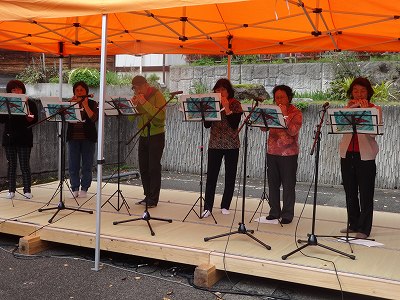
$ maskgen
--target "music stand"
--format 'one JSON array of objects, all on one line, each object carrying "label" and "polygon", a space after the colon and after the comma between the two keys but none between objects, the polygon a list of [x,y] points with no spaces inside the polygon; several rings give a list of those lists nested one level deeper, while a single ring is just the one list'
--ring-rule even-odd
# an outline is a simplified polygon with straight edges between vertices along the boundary
[{"label": "music stand", "polygon": [[[267,168],[267,142],[268,132],[270,128],[274,128],[283,129],[287,128],[285,120],[282,112],[279,106],[275,105],[258,105],[254,110],[251,117],[251,126],[256,127],[265,128],[266,134],[265,150],[264,165],[264,181],[263,192],[258,205],[254,213],[249,222],[250,224],[261,205],[260,216],[261,217],[264,201],[267,201],[269,205],[269,198],[266,192]],[[247,104],[242,106],[245,114],[250,112],[253,107]],[[283,226],[278,218],[279,225]],[[257,229],[258,227],[260,222],[258,222]]]},{"label": "music stand", "polygon": [[[30,112],[29,111],[29,107],[27,103],[28,98],[25,94],[5,93],[0,93],[0,114],[7,115],[10,120],[13,115],[16,116],[28,116]],[[14,205],[13,198],[11,198],[12,204],[14,208]],[[22,195],[22,194],[18,192],[18,193]]]},{"label": "music stand", "polygon": [[[368,134],[381,135],[383,134],[382,125],[380,122],[379,113],[378,109],[374,108],[341,108],[339,109],[328,109],[328,120],[330,127],[329,134],[340,134],[351,133],[353,139],[356,134]],[[344,238],[351,248],[350,242],[355,239],[369,240],[373,241],[376,239],[368,238],[357,238],[349,236],[349,216],[347,215],[346,235],[344,236],[336,235],[323,237],[332,237],[342,239]],[[346,200],[346,208],[348,213],[348,204]]]},{"label": "music stand", "polygon": [[[134,140],[134,138],[138,136],[146,127],[148,131],[147,134],[147,139],[148,147],[150,144],[150,128],[151,122],[167,105],[177,94],[181,94],[184,92],[178,91],[170,93],[170,99],[168,99],[168,101],[157,110],[154,115],[152,115],[144,125],[130,138],[126,144],[127,145]],[[142,217],[138,218],[129,219],[121,221],[114,221],[113,224],[114,225],[141,220],[146,221],[152,236],[156,235],[155,234],[153,230],[149,221],[152,219],[165,222],[172,223],[172,219],[168,219],[152,217],[148,211],[148,204],[146,200],[145,203],[145,210],[143,214],[142,213]]]},{"label": "music stand", "polygon": [[247,230],[244,222],[245,204],[246,180],[247,157],[248,145],[248,129],[250,120],[253,113],[256,109],[258,102],[256,101],[255,105],[251,109],[243,122],[241,126],[238,130],[237,134],[239,134],[244,125],[245,129],[244,140],[244,148],[243,179],[243,193],[242,204],[241,221],[239,224],[238,230],[222,234],[217,235],[210,237],[205,237],[204,240],[206,242],[212,239],[221,237],[228,236],[235,234],[244,234],[257,242],[263,246],[270,251],[271,247],[260,240],[253,236],[254,230]]},{"label": "music stand", "polygon": [[[199,148],[200,150],[200,162],[201,166],[200,171],[200,194],[199,196],[185,217],[182,222],[184,222],[189,215],[191,211],[194,211],[198,218],[203,219],[203,201],[205,200],[202,193],[203,191],[203,166],[204,144],[204,122],[209,121],[221,121],[220,93],[210,93],[208,94],[202,94],[182,95],[180,99],[181,101],[181,109],[184,115],[184,121],[201,121],[201,144]],[[199,213],[196,212],[194,208],[197,204],[199,202]],[[211,210],[210,213],[216,225],[217,222]]]},{"label": "music stand", "polygon": [[315,233],[316,211],[317,201],[318,177],[319,161],[320,145],[320,141],[321,129],[328,106],[324,106],[322,111],[322,115],[319,123],[316,128],[315,135],[312,148],[310,154],[313,155],[315,150],[315,167],[314,190],[313,208],[312,223],[312,228],[311,233],[307,234],[308,238],[307,240],[302,240],[300,239],[296,242],[301,243],[306,243],[301,246],[287,254],[282,256],[282,259],[285,260],[290,256],[295,253],[309,246],[319,246],[326,249],[337,253],[350,258],[354,260],[355,256],[341,251],[325,245],[318,242],[317,236]]},{"label": "music stand", "polygon": [[[72,195],[72,192],[65,177],[65,146],[66,142],[65,125],[66,122],[82,122],[80,110],[76,105],[84,100],[84,97],[81,101],[70,103],[71,102],[66,103],[60,102],[58,97],[42,97],[41,99],[43,107],[45,111],[46,117],[34,125],[37,125],[47,120],[50,121],[61,122],[61,133],[59,137],[61,141],[61,173],[59,185],[50,200],[48,201],[47,206],[48,206],[53,198],[59,193],[59,202],[57,206],[52,208],[41,208],[37,210],[40,212],[52,210],[57,210],[47,222],[51,223],[60,210],[67,210],[83,212],[93,214],[93,211],[80,209],[81,208],[72,208],[66,207],[63,198],[63,186],[65,182]],[[79,204],[74,196],[76,203]]]},{"label": "music stand", "polygon": [[[129,215],[131,215],[129,211],[130,208],[120,188],[120,165],[121,163],[120,158],[120,154],[121,150],[120,147],[121,143],[120,132],[120,120],[122,116],[129,116],[138,114],[137,110],[133,106],[131,102],[129,97],[122,96],[120,97],[109,97],[105,100],[106,106],[104,111],[106,115],[113,116],[117,116],[117,137],[118,141],[117,148],[117,158],[118,162],[117,169],[117,190],[103,203],[101,207],[108,203],[116,210],[119,212],[123,205],[127,210]],[[113,195],[117,195],[117,204],[116,206],[109,201],[115,196]],[[120,197],[123,200],[120,204]]]}]

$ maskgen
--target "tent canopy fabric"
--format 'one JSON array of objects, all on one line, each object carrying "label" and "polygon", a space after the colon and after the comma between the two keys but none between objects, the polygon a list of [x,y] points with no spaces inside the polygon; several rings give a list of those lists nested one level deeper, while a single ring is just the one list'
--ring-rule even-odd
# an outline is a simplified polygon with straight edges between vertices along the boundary
[{"label": "tent canopy fabric", "polygon": [[108,54],[146,54],[151,53],[178,54],[238,54],[287,53],[332,51],[342,51],[395,52],[400,51],[400,1],[365,0],[361,1],[335,0],[252,0],[237,2],[231,0],[221,1],[188,1],[170,0],[158,1],[150,0],[136,1],[132,0],[86,1],[57,1],[53,0],[31,1],[8,1],[2,1],[0,12],[0,19],[5,21],[0,23],[0,48],[6,49],[67,55],[100,55],[102,14],[108,14],[108,41],[107,50]]}]

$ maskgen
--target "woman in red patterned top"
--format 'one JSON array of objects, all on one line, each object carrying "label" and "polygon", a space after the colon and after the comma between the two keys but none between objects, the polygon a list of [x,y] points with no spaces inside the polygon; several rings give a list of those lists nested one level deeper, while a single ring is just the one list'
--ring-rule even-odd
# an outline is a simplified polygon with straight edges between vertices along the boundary
[{"label": "woman in red patterned top", "polygon": [[[281,218],[281,224],[287,224],[291,223],[294,216],[295,195],[295,191],[298,155],[299,151],[298,136],[302,123],[302,113],[291,103],[293,96],[293,91],[289,86],[283,85],[278,85],[273,90],[274,101],[280,108],[284,117],[287,127],[286,129],[274,128],[269,129],[269,134],[267,144],[267,172],[269,191],[269,198],[270,210],[269,215],[265,218],[272,220]],[[280,203],[280,188],[281,184],[283,189],[283,204],[282,209]]]},{"label": "woman in red patterned top", "polygon": [[240,102],[234,98],[234,89],[228,79],[219,79],[214,86],[213,91],[221,94],[221,104],[224,109],[221,113],[221,121],[208,122],[204,122],[204,126],[211,129],[208,150],[207,178],[206,185],[204,210],[202,217],[206,218],[210,215],[213,208],[216,186],[222,160],[224,157],[225,167],[225,186],[221,204],[221,214],[229,214],[229,210],[234,191],[237,169],[240,144],[239,137],[237,133],[238,126],[243,112]]}]

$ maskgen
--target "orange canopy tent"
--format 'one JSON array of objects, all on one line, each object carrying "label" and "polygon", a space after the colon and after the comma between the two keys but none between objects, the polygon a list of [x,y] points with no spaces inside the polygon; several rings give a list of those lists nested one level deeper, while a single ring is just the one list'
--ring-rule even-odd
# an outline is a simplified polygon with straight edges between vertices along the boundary
[{"label": "orange canopy tent", "polygon": [[361,1],[337,0],[252,0],[237,2],[230,0],[221,1],[177,0],[149,1],[115,0],[103,1],[60,1],[52,0],[32,1],[2,1],[0,12],[0,48],[7,49],[67,55],[100,55],[102,14],[108,14],[107,39],[107,54],[181,53],[186,54],[249,54],[334,51],[358,51],[379,52],[400,50],[400,1],[365,0]]}]

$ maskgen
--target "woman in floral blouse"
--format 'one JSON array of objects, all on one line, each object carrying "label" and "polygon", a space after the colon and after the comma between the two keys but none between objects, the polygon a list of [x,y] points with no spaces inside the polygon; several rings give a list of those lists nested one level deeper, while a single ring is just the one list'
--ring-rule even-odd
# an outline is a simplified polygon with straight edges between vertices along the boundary
[{"label": "woman in floral blouse", "polygon": [[[288,224],[292,222],[294,215],[296,177],[298,162],[298,156],[299,150],[298,137],[300,129],[302,125],[302,113],[291,103],[293,96],[293,91],[289,86],[283,85],[278,85],[273,90],[274,102],[279,106],[283,114],[287,127],[286,129],[274,128],[269,129],[269,134],[267,144],[267,172],[269,191],[270,212],[266,219],[272,220],[281,218],[281,224]],[[281,184],[283,189],[283,206],[280,205],[280,188]]]},{"label": "woman in floral blouse", "polygon": [[217,81],[213,89],[214,93],[221,93],[221,102],[223,109],[221,112],[221,121],[208,122],[204,122],[204,126],[211,129],[208,150],[207,178],[206,185],[204,210],[202,217],[209,217],[213,208],[216,186],[222,160],[224,157],[225,167],[225,186],[220,207],[222,214],[229,214],[229,210],[234,191],[237,169],[240,143],[237,131],[241,116],[243,112],[240,102],[234,98],[234,90],[229,80],[222,78]]}]

